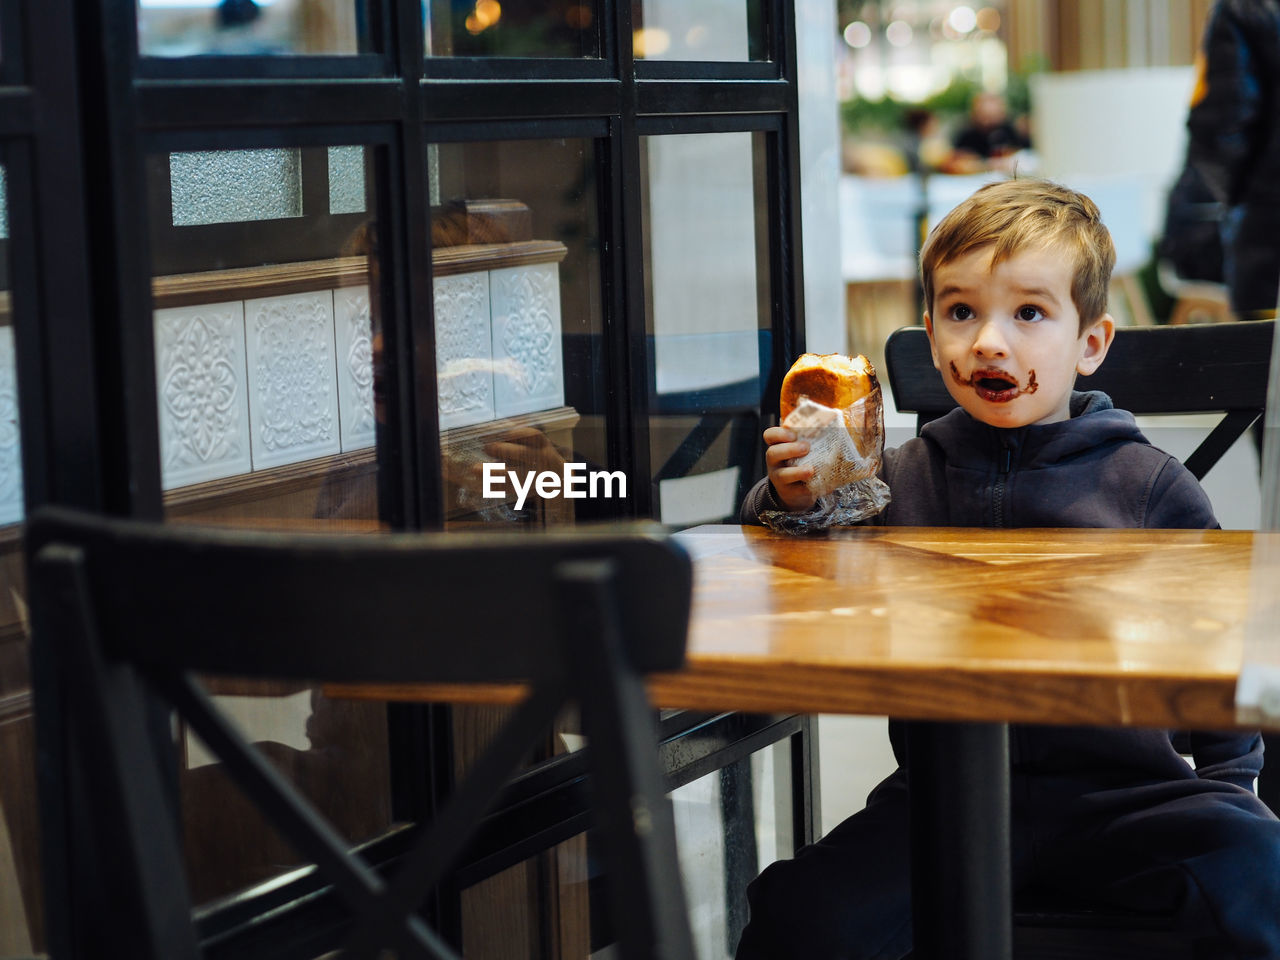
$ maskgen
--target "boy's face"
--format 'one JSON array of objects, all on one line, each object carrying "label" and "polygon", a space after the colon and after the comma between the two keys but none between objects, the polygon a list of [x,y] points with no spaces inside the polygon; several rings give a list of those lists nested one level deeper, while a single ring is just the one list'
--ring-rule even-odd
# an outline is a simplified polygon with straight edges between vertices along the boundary
[{"label": "boy's face", "polygon": [[1079,316],[1070,294],[1074,270],[1072,258],[1057,244],[1048,247],[1020,252],[991,268],[992,246],[981,247],[935,268],[932,311],[924,316],[931,343],[933,360],[953,398],[976,419],[1003,429],[1069,419],[1069,399],[1077,374],[1090,375],[1103,361],[1114,334],[1114,320],[1106,314],[1081,334]]}]

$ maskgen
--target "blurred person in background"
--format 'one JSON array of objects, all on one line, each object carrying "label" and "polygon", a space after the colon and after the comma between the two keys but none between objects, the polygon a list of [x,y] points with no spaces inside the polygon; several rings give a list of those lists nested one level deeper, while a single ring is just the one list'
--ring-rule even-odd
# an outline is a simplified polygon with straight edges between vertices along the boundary
[{"label": "blurred person in background", "polygon": [[1189,117],[1189,158],[1214,196],[1225,206],[1220,230],[1223,254],[1223,278],[1229,290],[1231,310],[1242,320],[1274,317],[1280,280],[1280,117],[1280,0],[1220,0],[1211,11],[1197,61],[1197,75]]},{"label": "blurred person in background", "polygon": [[990,169],[1012,172],[1014,155],[1030,147],[1030,139],[1009,116],[1005,98],[996,92],[978,92],[971,102],[968,122],[953,137],[953,152],[945,166],[945,172],[963,174],[979,172]]},{"label": "blurred person in background", "polygon": [[1188,160],[1167,196],[1164,227],[1157,249],[1157,257],[1169,264],[1179,280],[1223,284],[1223,259],[1221,237],[1222,205],[1206,184],[1197,167]]}]

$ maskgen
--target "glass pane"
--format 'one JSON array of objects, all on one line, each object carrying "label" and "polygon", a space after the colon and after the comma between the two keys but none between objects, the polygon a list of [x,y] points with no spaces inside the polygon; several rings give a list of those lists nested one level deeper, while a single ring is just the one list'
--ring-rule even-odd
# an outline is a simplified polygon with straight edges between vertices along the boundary
[{"label": "glass pane", "polygon": [[437,374],[448,527],[496,523],[543,527],[613,516],[629,479],[608,464],[603,412],[610,387],[603,357],[594,156],[592,141],[560,140],[438,144],[431,175]]},{"label": "glass pane", "polygon": [[21,957],[45,949],[39,849],[39,822],[35,772],[34,720],[26,616],[27,590],[25,579],[21,522],[24,512],[20,425],[17,404],[16,367],[10,293],[8,177],[6,167],[0,163],[0,957]]},{"label": "glass pane", "polygon": [[761,475],[761,395],[770,357],[770,278],[764,134],[740,133],[648,137],[642,140],[642,196],[645,212],[647,328],[653,340],[655,375],[650,385],[650,454],[660,520],[679,527],[733,518],[745,489]]},{"label": "glass pane", "polygon": [[[747,917],[746,886],[766,865],[794,853],[790,740],[783,740],[671,792],[681,876],[697,957],[708,959],[732,957]],[[543,960],[548,957],[608,959],[615,956],[602,859],[596,855],[597,834],[588,831],[462,891],[463,956],[469,957],[507,960]]]},{"label": "glass pane", "polygon": [[446,57],[453,56],[595,58],[600,56],[598,0],[496,0],[431,0],[423,5],[426,13],[425,49],[428,56]]},{"label": "glass pane", "polygon": [[[367,147],[345,146],[271,151],[230,151],[152,156],[147,163],[151,204],[156,385],[165,512],[169,521],[307,531],[379,531],[377,413],[373,388],[380,319],[375,223],[365,211],[376,209]],[[219,679],[209,687],[268,757],[299,785],[354,843],[383,833],[390,823],[385,709],[378,704],[331,701],[310,687]],[[202,902],[279,874],[298,864],[298,858],[253,811],[193,734],[180,730],[179,747],[188,861],[194,895]],[[295,205],[282,211],[282,197]]]},{"label": "glass pane", "polygon": [[636,59],[679,61],[739,61],[768,59],[764,51],[763,6],[760,0],[633,0],[634,54]]},{"label": "glass pane", "polygon": [[697,955],[703,958],[733,957],[747,917],[746,886],[763,868],[779,858],[791,856],[794,850],[792,831],[792,788],[789,740],[784,740],[671,792],[683,886]]},{"label": "glass pane", "polygon": [[321,55],[354,54],[367,49],[367,5],[359,0],[137,0],[138,49],[143,56],[174,57],[213,55]]}]

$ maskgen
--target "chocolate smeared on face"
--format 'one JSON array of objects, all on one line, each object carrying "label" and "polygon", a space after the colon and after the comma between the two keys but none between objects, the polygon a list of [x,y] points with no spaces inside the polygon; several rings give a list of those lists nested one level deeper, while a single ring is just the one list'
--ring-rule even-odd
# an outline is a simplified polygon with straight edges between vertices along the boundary
[{"label": "chocolate smeared on face", "polygon": [[1020,386],[1012,376],[999,370],[979,370],[967,379],[960,373],[955,361],[950,361],[950,371],[953,381],[962,387],[972,387],[982,398],[995,402],[1007,402],[1024,394],[1034,394],[1038,389],[1035,371],[1030,369],[1026,386]]}]

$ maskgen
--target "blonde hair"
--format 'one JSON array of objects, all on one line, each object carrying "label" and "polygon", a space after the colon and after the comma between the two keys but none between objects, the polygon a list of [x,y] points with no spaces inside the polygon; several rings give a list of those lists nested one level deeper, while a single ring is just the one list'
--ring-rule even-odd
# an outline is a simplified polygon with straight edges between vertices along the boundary
[{"label": "blonde hair", "polygon": [[1013,179],[983,186],[945,216],[931,231],[920,253],[920,272],[926,307],[932,314],[934,273],[938,267],[981,247],[992,245],[992,266],[1026,249],[1039,249],[1055,243],[1073,255],[1075,271],[1071,287],[1071,297],[1080,317],[1080,333],[1106,312],[1108,289],[1115,262],[1114,244],[1094,202],[1080,193],[1050,181],[1038,179]]}]

